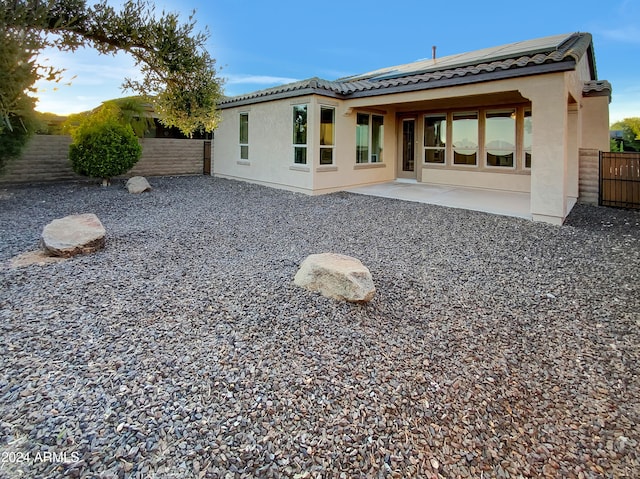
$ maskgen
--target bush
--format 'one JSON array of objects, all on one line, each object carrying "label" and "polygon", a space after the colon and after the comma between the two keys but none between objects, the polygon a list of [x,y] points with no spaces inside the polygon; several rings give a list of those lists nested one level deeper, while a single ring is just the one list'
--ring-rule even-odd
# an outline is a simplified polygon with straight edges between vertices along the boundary
[{"label": "bush", "polygon": [[73,142],[70,146],[69,154],[73,170],[78,174],[91,177],[102,178],[107,182],[112,177],[124,174],[134,166],[141,156],[142,148],[130,125],[122,125],[113,120],[108,120],[101,122],[91,122],[82,126],[74,135]]},{"label": "bush", "polygon": [[31,97],[25,96],[19,103],[24,111],[22,116],[10,114],[6,117],[0,117],[0,173],[2,173],[6,165],[10,162],[20,157],[29,140],[39,125],[39,123],[33,110],[34,101]]},{"label": "bush", "polygon": [[20,123],[16,122],[14,117],[14,123],[18,124],[10,129],[7,127],[0,127],[0,172],[4,171],[4,167],[11,161],[20,157],[21,154],[33,133]]}]

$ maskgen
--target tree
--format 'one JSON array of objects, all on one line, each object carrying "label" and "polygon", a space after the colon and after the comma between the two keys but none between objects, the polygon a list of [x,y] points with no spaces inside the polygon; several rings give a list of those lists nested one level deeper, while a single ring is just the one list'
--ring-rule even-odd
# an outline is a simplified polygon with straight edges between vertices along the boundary
[{"label": "tree", "polygon": [[123,125],[130,125],[137,137],[141,138],[155,126],[154,118],[150,115],[150,109],[144,99],[140,97],[126,97],[106,101],[92,111],[69,115],[63,124],[63,130],[67,133],[73,136],[77,129],[88,122],[97,122],[101,121],[112,120]]},{"label": "tree", "polygon": [[177,14],[164,12],[158,15],[150,0],[126,0],[118,12],[104,0],[90,7],[85,0],[3,0],[0,4],[0,136],[20,125],[20,120],[29,111],[33,111],[34,82],[43,78],[52,81],[60,81],[64,72],[53,67],[45,67],[37,62],[37,55],[46,47],[55,47],[63,51],[73,51],[80,47],[92,47],[102,54],[112,54],[118,51],[125,51],[133,57],[142,74],[142,80],[124,79],[123,87],[146,98],[152,104],[166,126],[175,126],[187,135],[199,130],[212,131],[220,120],[216,105],[221,95],[222,81],[216,76],[215,61],[204,48],[209,32],[196,32],[195,11],[183,23]]},{"label": "tree", "polygon": [[63,125],[67,118],[66,116],[63,116],[52,113],[44,113],[36,111],[36,117],[39,123],[35,131],[36,134],[45,135],[63,135]]},{"label": "tree", "polygon": [[[0,173],[5,165],[7,160],[13,159],[19,157],[24,147],[33,133],[37,129],[41,126],[41,122],[37,118],[33,109],[33,102],[28,96],[15,105],[25,111],[20,115],[13,114],[4,119],[3,123],[0,127]],[[14,124],[14,127],[8,127],[9,124]]]},{"label": "tree", "polygon": [[623,137],[622,143],[625,151],[640,151],[640,117],[630,117],[623,120],[612,125],[611,129],[616,130],[621,130]]},{"label": "tree", "polygon": [[[46,76],[44,71],[38,71],[34,61],[35,45],[40,43],[38,36],[31,32],[16,32],[3,27],[0,31],[0,170],[8,160],[19,156],[35,127],[35,100],[28,93],[33,91],[33,85],[37,79]],[[0,27],[2,24],[2,17],[0,13]],[[0,9],[5,7],[2,2]]]}]

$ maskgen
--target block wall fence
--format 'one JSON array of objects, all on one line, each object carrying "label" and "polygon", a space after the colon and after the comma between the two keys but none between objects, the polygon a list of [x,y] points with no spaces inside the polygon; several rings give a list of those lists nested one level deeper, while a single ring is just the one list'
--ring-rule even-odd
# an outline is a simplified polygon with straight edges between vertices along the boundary
[{"label": "block wall fence", "polygon": [[[71,137],[55,135],[35,135],[26,147],[22,157],[9,163],[0,178],[0,184],[33,183],[65,181],[87,181],[88,178],[75,174],[72,169],[68,157],[69,146],[71,142]],[[143,147],[141,159],[124,177],[139,176],[168,176],[199,175],[203,174],[204,156],[204,142],[208,140],[173,139],[156,138],[145,138],[140,141]]]},{"label": "block wall fence", "polygon": [[599,150],[595,149],[579,149],[579,202],[587,204],[598,205],[599,187]]},{"label": "block wall fence", "polygon": [[[68,152],[71,141],[70,136],[46,135],[36,135],[29,142],[22,157],[8,164],[4,173],[0,177],[0,184],[32,183],[66,181],[87,181],[86,177],[79,176],[73,172],[68,157]],[[210,172],[211,168],[210,164],[205,166],[205,150],[212,151],[212,147],[205,149],[205,140],[146,138],[141,140],[143,147],[142,157],[126,177],[139,175],[144,176],[167,176],[202,175],[205,168]],[[599,177],[598,160],[600,151],[593,149],[579,149],[579,202],[598,205]]]}]

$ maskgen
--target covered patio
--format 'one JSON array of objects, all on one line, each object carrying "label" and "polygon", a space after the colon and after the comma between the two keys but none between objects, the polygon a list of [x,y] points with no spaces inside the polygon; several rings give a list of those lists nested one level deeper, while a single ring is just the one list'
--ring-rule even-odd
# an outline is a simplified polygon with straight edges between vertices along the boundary
[{"label": "covered patio", "polygon": [[506,216],[531,219],[530,198],[530,193],[477,188],[428,184],[420,183],[415,180],[398,179],[394,181],[351,188],[345,191],[353,193],[383,197],[477,211]]}]

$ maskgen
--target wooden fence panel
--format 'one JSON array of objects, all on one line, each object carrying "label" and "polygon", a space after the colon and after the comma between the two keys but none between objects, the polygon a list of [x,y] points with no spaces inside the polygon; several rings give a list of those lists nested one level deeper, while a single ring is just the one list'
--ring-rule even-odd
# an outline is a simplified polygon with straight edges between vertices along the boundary
[{"label": "wooden fence panel", "polygon": [[600,185],[599,204],[603,206],[609,206],[627,208],[640,208],[640,153],[618,152],[602,152],[600,155]]}]

